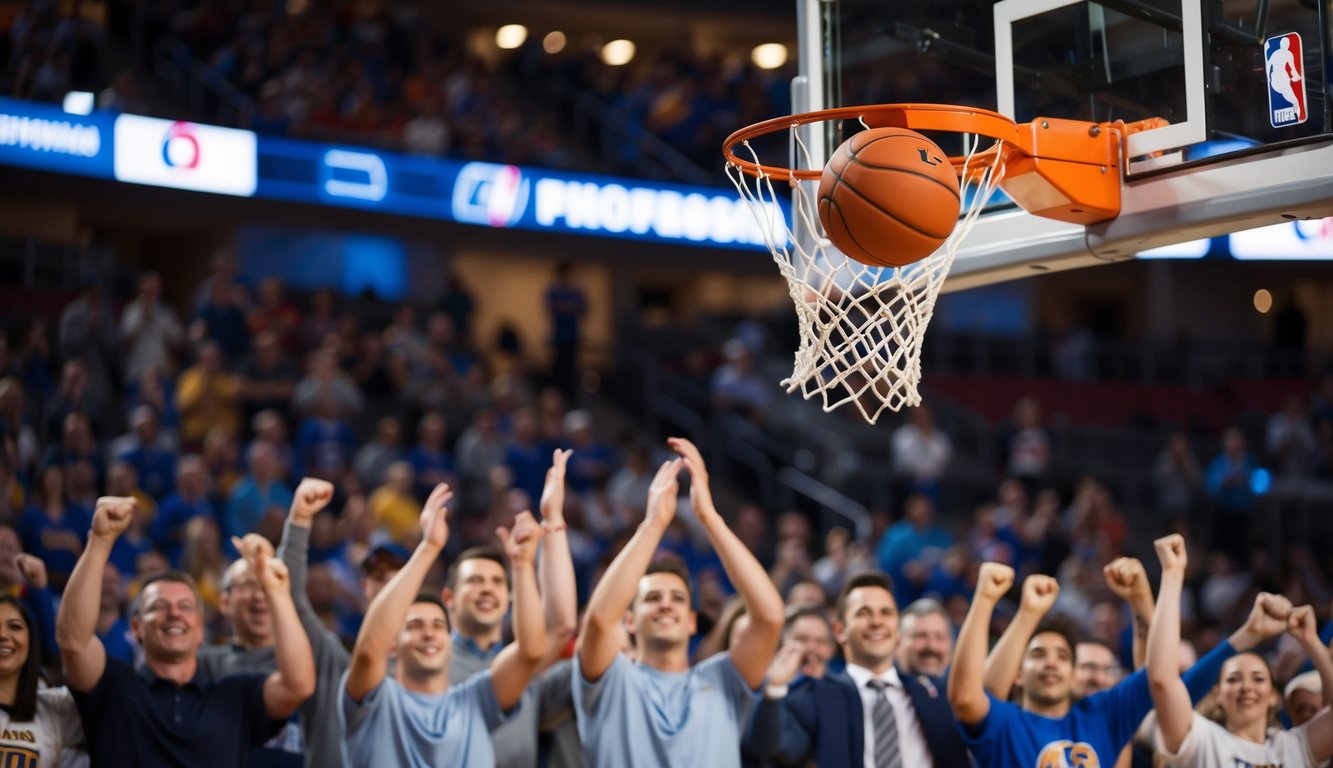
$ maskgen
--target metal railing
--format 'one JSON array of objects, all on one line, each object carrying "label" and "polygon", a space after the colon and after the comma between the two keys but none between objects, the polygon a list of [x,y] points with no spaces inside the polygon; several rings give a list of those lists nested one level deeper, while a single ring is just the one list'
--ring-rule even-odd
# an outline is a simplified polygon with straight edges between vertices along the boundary
[{"label": "metal railing", "polygon": [[233,85],[214,69],[195,57],[189,46],[177,37],[164,37],[157,43],[153,52],[153,70],[167,88],[174,102],[188,110],[188,114],[194,119],[207,120],[230,126],[246,126],[250,124],[256,111],[255,101]]},{"label": "metal railing", "polygon": [[842,520],[851,526],[857,538],[869,542],[872,532],[872,524],[870,514],[865,506],[814,478],[791,467],[785,467],[777,472],[778,501],[783,508],[795,507],[799,496],[817,503],[821,510],[820,530],[826,530],[832,527],[831,519]]},{"label": "metal railing", "polygon": [[637,123],[622,111],[610,106],[560,77],[553,77],[549,82],[550,91],[565,103],[570,113],[570,131],[575,136],[587,136],[596,138],[597,159],[605,166],[643,178],[664,179],[703,185],[716,184],[717,178],[660,138]]}]

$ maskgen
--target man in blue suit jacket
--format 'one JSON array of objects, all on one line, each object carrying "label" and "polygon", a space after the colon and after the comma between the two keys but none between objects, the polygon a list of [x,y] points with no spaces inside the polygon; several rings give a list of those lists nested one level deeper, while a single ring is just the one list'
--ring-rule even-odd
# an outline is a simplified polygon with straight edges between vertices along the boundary
[{"label": "man in blue suit jacket", "polygon": [[[847,661],[847,672],[827,674],[821,678],[803,677],[788,686],[800,664],[800,655],[785,645],[770,670],[765,699],[755,711],[746,745],[746,754],[779,765],[804,765],[813,760],[817,766],[855,767],[876,765],[873,715],[878,697],[885,696],[892,708],[897,737],[897,764],[903,768],[968,766],[970,759],[954,723],[943,680],[925,675],[900,674],[893,664],[898,637],[898,612],[889,577],[881,573],[865,573],[850,579],[838,599],[834,629]],[[873,680],[885,681],[882,692],[868,684]]]}]

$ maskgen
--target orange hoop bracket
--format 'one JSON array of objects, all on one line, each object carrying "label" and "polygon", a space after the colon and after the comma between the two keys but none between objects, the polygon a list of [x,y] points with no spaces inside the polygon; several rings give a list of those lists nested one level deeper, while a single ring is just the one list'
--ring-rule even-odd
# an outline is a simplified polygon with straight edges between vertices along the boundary
[{"label": "orange hoop bracket", "polygon": [[1124,143],[1121,136],[1164,125],[1166,121],[1155,118],[1127,125],[1121,122],[1097,123],[1056,118],[1038,118],[1022,124],[991,110],[943,104],[888,104],[823,110],[763,121],[736,131],[724,141],[723,154],[728,163],[749,176],[792,182],[819,180],[823,168],[803,170],[763,164],[737,156],[736,149],[754,138],[808,124],[833,120],[859,120],[869,127],[897,127],[911,130],[969,133],[994,139],[1003,143],[972,157],[970,165],[964,156],[949,158],[961,177],[973,179],[998,160],[1005,168],[1000,186],[1011,199],[1032,214],[1073,223],[1087,224],[1116,217],[1120,210]]}]

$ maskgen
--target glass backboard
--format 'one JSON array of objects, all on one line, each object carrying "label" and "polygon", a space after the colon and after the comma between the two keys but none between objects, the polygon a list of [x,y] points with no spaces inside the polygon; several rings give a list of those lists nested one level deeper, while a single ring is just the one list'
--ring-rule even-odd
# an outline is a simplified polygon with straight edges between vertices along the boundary
[{"label": "glass backboard", "polygon": [[[954,262],[950,290],[1045,271],[1131,258],[1142,250],[1288,220],[1333,216],[1333,137],[1329,113],[1329,20],[1314,0],[962,0],[797,0],[802,75],[793,86],[795,110],[894,102],[940,102],[994,109],[1024,123],[1040,116],[1097,121],[1164,119],[1164,127],[1133,135],[1127,143],[1122,214],[1117,219],[1085,227],[1041,219],[1002,205],[988,213]],[[855,125],[833,125],[811,139],[822,153],[837,145]],[[934,137],[950,152],[950,137]]]}]

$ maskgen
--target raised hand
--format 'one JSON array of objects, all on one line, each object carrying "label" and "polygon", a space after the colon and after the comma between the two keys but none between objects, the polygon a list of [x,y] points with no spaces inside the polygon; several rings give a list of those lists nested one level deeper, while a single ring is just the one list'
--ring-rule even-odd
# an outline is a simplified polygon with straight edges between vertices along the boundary
[{"label": "raised hand", "polygon": [[290,511],[290,515],[293,520],[307,527],[311,525],[314,517],[328,505],[334,496],[334,488],[333,484],[321,479],[307,477],[302,479],[295,492]]},{"label": "raised hand", "polygon": [[447,504],[454,494],[447,483],[440,483],[432,491],[423,507],[419,520],[423,546],[428,546],[438,551],[442,550],[447,542],[449,533],[447,518]]},{"label": "raised hand", "polygon": [[242,538],[232,537],[232,544],[246,561],[254,574],[266,596],[278,594],[290,594],[290,575],[285,563],[275,557],[272,545],[268,540],[257,534],[251,533]]},{"label": "raised hand", "polygon": [[529,511],[522,511],[516,516],[514,524],[510,530],[503,527],[497,528],[496,533],[509,560],[513,563],[534,564],[537,548],[544,531]]},{"label": "raised hand", "polygon": [[707,468],[697,447],[690,441],[684,438],[674,437],[668,439],[668,446],[681,457],[691,477],[690,492],[691,506],[697,518],[703,523],[707,523],[718,515],[712,499]]},{"label": "raised hand", "polygon": [[1040,574],[1034,574],[1027,577],[1023,584],[1020,610],[1030,611],[1044,615],[1052,608],[1059,594],[1060,589],[1057,580],[1051,576]]},{"label": "raised hand", "polygon": [[1280,634],[1287,629],[1292,607],[1289,600],[1282,596],[1268,593],[1260,593],[1256,598],[1254,606],[1245,624],[1260,635],[1262,639],[1267,639]]},{"label": "raised hand", "polygon": [[1288,617],[1288,625],[1287,630],[1305,649],[1322,648],[1323,644],[1319,637],[1316,617],[1313,607],[1309,605],[1303,605],[1293,609]]},{"label": "raised hand", "polygon": [[564,521],[565,478],[567,463],[573,451],[556,449],[553,453],[551,466],[546,473],[545,482],[542,492],[539,507],[543,523],[560,523]]},{"label": "raised hand", "polygon": [[249,533],[242,537],[232,536],[231,541],[233,546],[241,556],[253,567],[255,560],[261,555],[270,558],[274,557],[274,550],[272,544],[260,534],[254,533]]},{"label": "raised hand", "polygon": [[100,497],[96,503],[92,527],[92,533],[96,536],[113,539],[117,538],[127,530],[132,521],[136,503],[132,497]]},{"label": "raised hand", "polygon": [[645,520],[660,526],[664,530],[674,520],[678,490],[678,475],[682,466],[682,460],[678,458],[662,463],[649,488]]},{"label": "raised hand", "polygon": [[33,589],[45,589],[49,583],[47,571],[44,561],[33,555],[25,553],[18,553],[15,558],[15,564],[23,580]]},{"label": "raised hand", "polygon": [[1120,557],[1105,566],[1103,570],[1104,578],[1108,588],[1117,596],[1128,603],[1135,598],[1144,596],[1151,597],[1152,591],[1142,562],[1135,558]]},{"label": "raised hand", "polygon": [[993,562],[983,562],[979,570],[976,591],[976,597],[995,603],[1003,598],[1013,586],[1015,578],[1015,573],[1013,568],[1005,564]]},{"label": "raised hand", "polygon": [[766,676],[768,685],[777,686],[784,686],[794,679],[802,666],[803,658],[803,650],[800,645],[790,641],[783,644],[771,663]]},{"label": "raised hand", "polygon": [[1173,534],[1154,540],[1154,546],[1165,573],[1184,574],[1188,561],[1185,542],[1182,536],[1178,534]]}]

